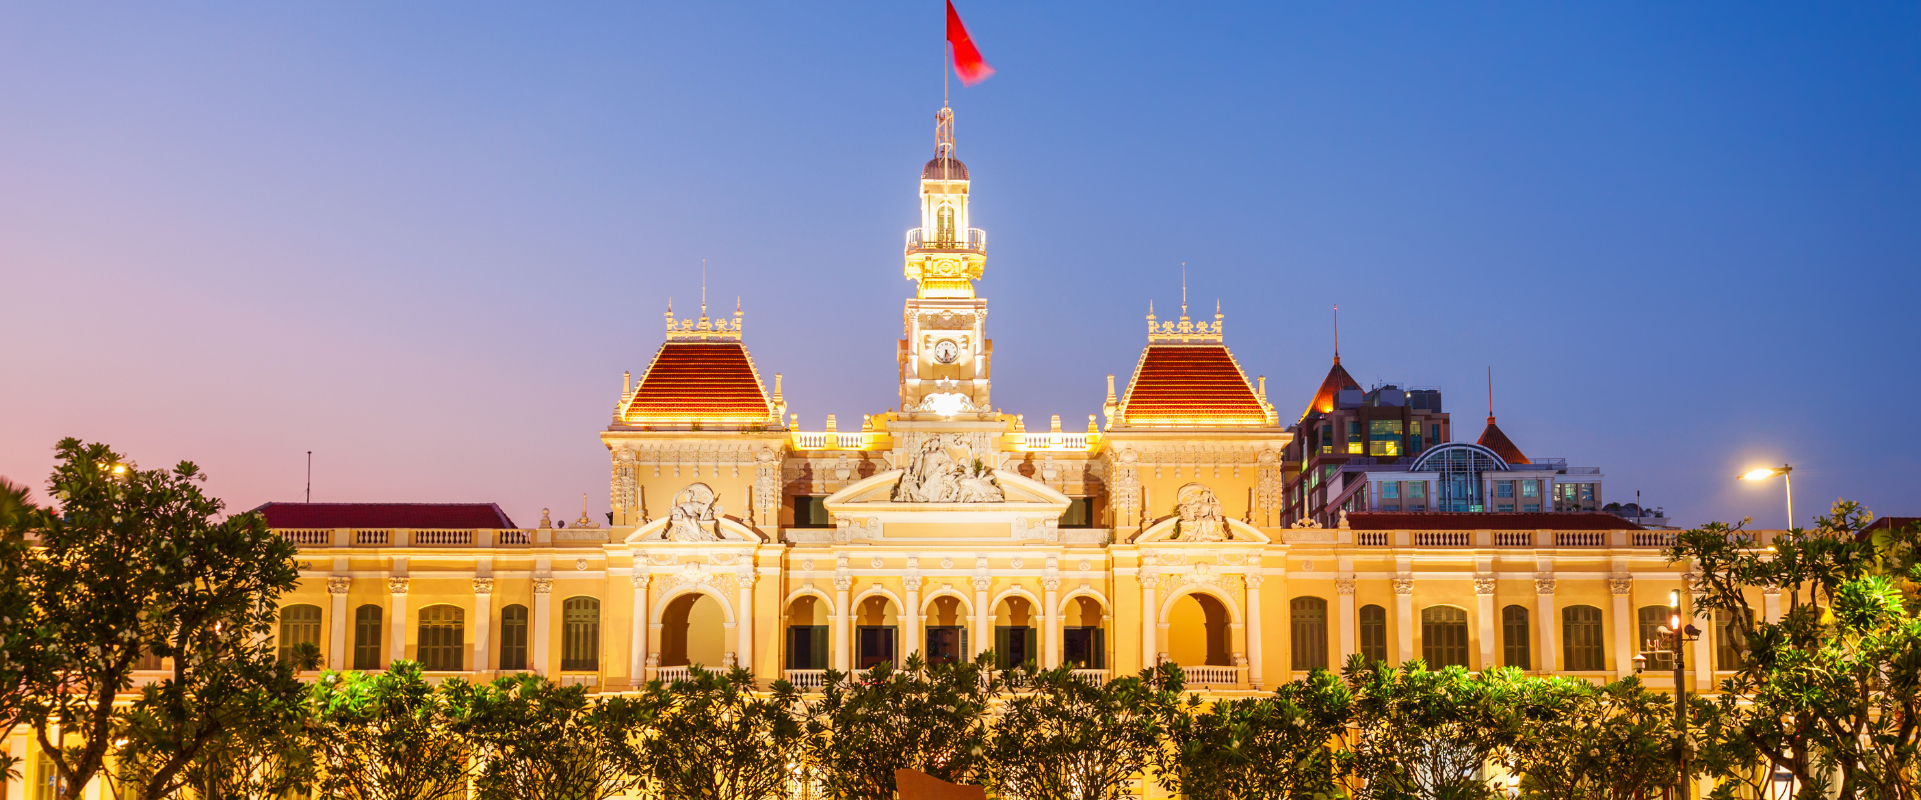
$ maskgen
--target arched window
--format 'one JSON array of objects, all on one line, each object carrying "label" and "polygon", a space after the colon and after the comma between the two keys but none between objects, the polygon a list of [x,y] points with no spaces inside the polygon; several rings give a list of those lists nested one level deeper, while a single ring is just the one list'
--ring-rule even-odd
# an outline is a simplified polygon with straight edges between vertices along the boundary
[{"label": "arched window", "polygon": [[1728,611],[1716,609],[1713,614],[1713,625],[1715,648],[1715,669],[1721,671],[1735,671],[1740,669],[1745,652],[1744,644],[1736,640],[1737,633],[1731,624],[1732,618]]},{"label": "arched window", "polygon": [[279,629],[278,654],[281,661],[287,662],[292,659],[295,647],[302,643],[309,643],[319,647],[322,612],[319,607],[311,605],[292,605],[281,609],[279,617]]},{"label": "arched window", "polygon": [[1297,597],[1290,602],[1292,669],[1303,671],[1327,667],[1327,604],[1324,599],[1316,597]]},{"label": "arched window", "polygon": [[1531,629],[1528,609],[1520,605],[1507,605],[1502,612],[1502,620],[1504,655],[1505,666],[1526,670],[1531,669]]},{"label": "arched window", "polygon": [[353,668],[357,670],[374,670],[383,668],[382,654],[383,608],[376,604],[368,604],[358,607],[355,615]]},{"label": "arched window", "polygon": [[1602,613],[1599,608],[1583,605],[1574,605],[1563,610],[1564,666],[1565,671],[1599,671],[1605,669],[1605,651]]},{"label": "arched window", "polygon": [[499,670],[526,670],[527,664],[528,611],[526,607],[518,604],[506,606],[502,612],[502,634],[499,658]]},{"label": "arched window", "polygon": [[419,616],[417,653],[423,670],[447,672],[464,670],[464,610],[452,605],[433,605],[421,609]]},{"label": "arched window", "polygon": [[573,597],[563,603],[563,641],[561,670],[566,671],[597,671],[600,646],[600,600],[589,597]]},{"label": "arched window", "polygon": [[1381,606],[1370,604],[1362,607],[1358,613],[1358,626],[1360,654],[1369,661],[1384,663],[1387,659],[1387,630],[1385,609]]},{"label": "arched window", "polygon": [[1449,666],[1468,666],[1468,629],[1466,612],[1458,607],[1438,605],[1424,608],[1421,615],[1422,633],[1422,657],[1431,669]]},{"label": "arched window", "polygon": [[943,203],[937,211],[937,241],[944,243],[951,243],[956,241],[955,213],[952,205]]},{"label": "arched window", "polygon": [[1674,667],[1674,654],[1672,650],[1672,636],[1660,633],[1660,629],[1668,624],[1671,610],[1667,605],[1645,606],[1637,610],[1637,649],[1647,660],[1646,670],[1655,671],[1671,671]]}]

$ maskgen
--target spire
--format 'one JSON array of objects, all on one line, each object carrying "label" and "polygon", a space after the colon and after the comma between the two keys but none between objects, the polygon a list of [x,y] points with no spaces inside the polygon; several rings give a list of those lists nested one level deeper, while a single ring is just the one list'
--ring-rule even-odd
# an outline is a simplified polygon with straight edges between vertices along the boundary
[{"label": "spire", "polygon": [[1333,364],[1338,366],[1341,362],[1339,353],[1338,332],[1338,303],[1333,308],[1334,345],[1333,360]]},{"label": "spire", "polygon": [[1182,262],[1182,316],[1185,320],[1187,313],[1187,287],[1185,262]]},{"label": "spire", "polygon": [[1487,419],[1487,425],[1477,442],[1493,451],[1509,464],[1530,464],[1531,460],[1518,448],[1496,424],[1493,406],[1491,382],[1491,366],[1488,370],[1488,390],[1489,412]]},{"label": "spire", "polygon": [[1489,411],[1487,421],[1489,425],[1493,425],[1495,422],[1494,408],[1492,396],[1491,371],[1491,365],[1487,369],[1487,385],[1488,407]]},{"label": "spire", "polygon": [[954,112],[944,103],[943,107],[937,114],[936,143],[936,158],[943,159],[954,159],[955,143]]}]

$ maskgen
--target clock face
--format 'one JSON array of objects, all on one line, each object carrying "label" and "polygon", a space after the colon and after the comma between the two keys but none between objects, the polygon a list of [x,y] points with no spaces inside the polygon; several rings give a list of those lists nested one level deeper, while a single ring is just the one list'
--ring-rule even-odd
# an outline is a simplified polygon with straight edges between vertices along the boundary
[{"label": "clock face", "polygon": [[938,362],[944,364],[954,364],[959,358],[960,354],[958,345],[953,340],[941,340],[935,344],[932,351],[934,359]]}]

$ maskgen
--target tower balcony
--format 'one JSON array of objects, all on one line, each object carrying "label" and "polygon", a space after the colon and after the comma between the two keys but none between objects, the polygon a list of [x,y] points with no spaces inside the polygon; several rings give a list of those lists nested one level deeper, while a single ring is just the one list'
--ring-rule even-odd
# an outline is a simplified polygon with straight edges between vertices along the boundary
[{"label": "tower balcony", "polygon": [[986,247],[986,235],[984,230],[977,228],[968,228],[963,235],[954,235],[944,239],[940,237],[938,231],[928,231],[925,227],[907,230],[905,238],[905,253],[910,254],[920,251],[954,251],[984,254]]}]

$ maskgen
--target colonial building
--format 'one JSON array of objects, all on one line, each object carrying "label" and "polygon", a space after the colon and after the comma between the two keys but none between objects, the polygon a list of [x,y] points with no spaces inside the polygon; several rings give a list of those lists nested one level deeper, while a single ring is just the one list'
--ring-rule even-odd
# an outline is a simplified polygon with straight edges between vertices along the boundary
[{"label": "colonial building", "polygon": [[[902,268],[916,289],[903,302],[897,398],[865,416],[802,431],[782,394],[782,380],[754,361],[742,314],[665,318],[664,342],[615,401],[605,430],[611,515],[519,527],[491,506],[267,505],[269,523],[301,546],[302,587],[285,600],[281,641],[315,641],[330,667],[373,669],[400,657],[421,660],[431,672],[482,677],[526,669],[609,692],[684,673],[691,664],[749,666],[761,678],[818,687],[825,668],[863,669],[919,652],[936,661],[994,651],[1003,663],[1071,664],[1101,676],[1173,660],[1204,692],[1261,692],[1354,654],[1480,668],[1501,665],[1601,679],[1625,675],[1684,576],[1661,552],[1671,537],[1598,512],[1599,475],[1527,460],[1491,423],[1480,444],[1454,443],[1438,392],[1358,388],[1337,363],[1303,419],[1291,428],[1235,357],[1223,315],[1150,317],[1139,357],[1123,384],[1110,377],[1102,420],[1031,422],[995,407],[988,300],[976,292],[988,262],[987,236],[972,216],[969,168],[955,157],[951,111],[940,111],[935,155],[919,173],[919,222],[905,234]],[[1710,687],[1718,630],[1696,644],[1694,688]]]}]

